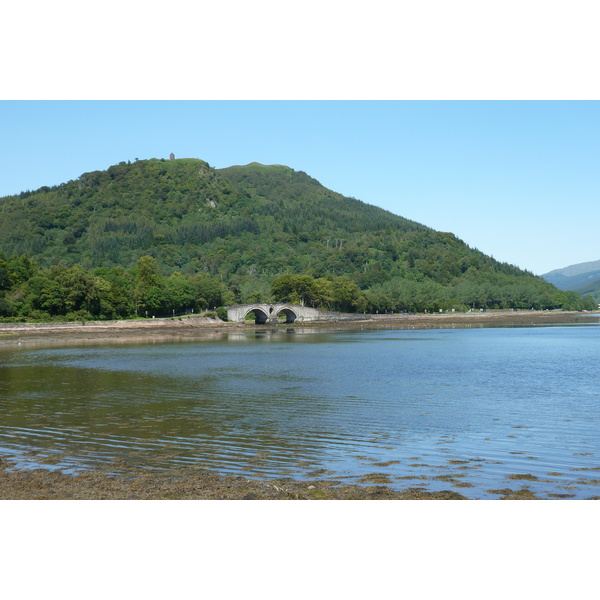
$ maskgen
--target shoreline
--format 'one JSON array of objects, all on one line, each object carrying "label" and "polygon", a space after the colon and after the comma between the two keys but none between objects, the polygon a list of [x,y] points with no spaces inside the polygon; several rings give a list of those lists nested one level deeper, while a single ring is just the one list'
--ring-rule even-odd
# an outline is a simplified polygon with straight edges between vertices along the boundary
[{"label": "shoreline", "polygon": [[[430,492],[417,487],[395,490],[385,485],[360,485],[342,482],[338,479],[322,479],[296,480],[289,478],[267,479],[238,476],[224,476],[204,468],[166,473],[135,469],[115,474],[105,470],[91,470],[73,474],[64,473],[59,470],[37,469],[19,469],[9,464],[6,459],[0,459],[0,501],[5,500],[379,500],[468,500],[465,496],[453,490]],[[527,494],[524,499],[530,499],[532,494]]]},{"label": "shoreline", "polygon": [[401,315],[367,315],[364,319],[316,321],[260,325],[243,323],[228,322],[206,317],[196,317],[168,319],[120,321],[99,321],[83,323],[34,323],[14,324],[0,323],[0,346],[16,346],[35,344],[111,343],[133,343],[147,341],[157,343],[222,337],[230,332],[247,332],[261,330],[313,329],[317,330],[338,329],[436,329],[470,327],[529,326],[556,324],[595,323],[600,319],[600,312],[508,310],[499,310],[480,313],[456,313]]},{"label": "shoreline", "polygon": [[[575,495],[567,491],[558,493],[532,489],[528,482],[545,482],[530,474],[508,474],[508,481],[498,481],[498,489],[484,490],[489,496],[473,498],[463,495],[460,488],[473,486],[461,479],[462,470],[442,476],[410,476],[400,478],[415,480],[400,489],[391,488],[389,476],[382,472],[375,472],[358,478],[338,475],[330,472],[323,476],[318,472],[303,480],[289,477],[266,478],[258,476],[224,475],[203,466],[159,471],[130,467],[116,471],[105,468],[86,469],[77,473],[68,473],[56,468],[20,468],[6,458],[0,458],[0,501],[5,500],[472,500],[539,500],[572,499]],[[428,480],[447,482],[449,488],[429,491],[422,484]],[[600,495],[592,493],[585,500],[600,500]],[[355,484],[348,479],[359,479]]]}]

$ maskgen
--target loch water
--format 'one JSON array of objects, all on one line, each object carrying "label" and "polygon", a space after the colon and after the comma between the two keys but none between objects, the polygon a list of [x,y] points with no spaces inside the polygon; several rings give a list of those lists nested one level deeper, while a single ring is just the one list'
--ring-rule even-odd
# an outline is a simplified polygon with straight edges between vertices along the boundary
[{"label": "loch water", "polygon": [[0,457],[16,468],[49,468],[75,473],[87,469],[206,469],[253,478],[333,479],[339,482],[389,486],[395,489],[452,490],[474,499],[495,499],[507,490],[529,489],[543,499],[600,497],[600,327],[594,322],[568,325],[481,327],[419,330],[317,329],[260,326],[252,330],[177,342],[81,345],[60,347],[29,345],[0,347]]}]

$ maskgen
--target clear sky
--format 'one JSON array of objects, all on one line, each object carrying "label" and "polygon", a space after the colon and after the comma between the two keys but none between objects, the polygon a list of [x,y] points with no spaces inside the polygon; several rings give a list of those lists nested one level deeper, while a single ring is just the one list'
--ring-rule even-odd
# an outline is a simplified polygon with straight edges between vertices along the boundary
[{"label": "clear sky", "polygon": [[600,215],[600,102],[592,101],[40,101],[0,101],[0,196],[68,181],[87,171],[104,169],[121,161],[168,156],[201,158],[217,168],[256,161],[265,164],[284,164],[307,173],[329,188],[442,231],[451,231],[471,246],[499,259],[540,274],[573,264],[600,259],[600,251],[595,243]]}]

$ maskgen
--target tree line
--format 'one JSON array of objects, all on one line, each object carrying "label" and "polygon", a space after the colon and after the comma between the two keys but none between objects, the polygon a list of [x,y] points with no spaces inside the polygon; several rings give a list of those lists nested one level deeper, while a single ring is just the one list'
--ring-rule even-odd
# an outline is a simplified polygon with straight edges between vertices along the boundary
[{"label": "tree line", "polygon": [[454,285],[444,286],[430,279],[419,281],[396,278],[362,291],[357,284],[346,276],[316,279],[306,275],[286,275],[276,278],[272,284],[273,299],[284,302],[297,303],[313,307],[342,312],[397,313],[413,312],[464,311],[478,309],[595,310],[598,304],[589,296],[582,298],[576,293],[557,290],[542,280],[534,278],[528,281],[506,275],[497,274],[496,278],[481,282],[460,281]]},{"label": "tree line", "polygon": [[134,269],[127,270],[122,267],[100,267],[87,272],[78,265],[70,267],[60,264],[47,269],[41,268],[29,256],[23,255],[7,259],[0,257],[0,318],[5,321],[100,320],[147,318],[192,312],[201,314],[235,301],[233,296],[222,282],[205,274],[184,275],[176,271],[167,276],[162,274],[155,259],[150,256],[142,256]]},{"label": "tree line", "polygon": [[145,255],[129,270],[122,267],[99,267],[87,272],[78,265],[70,267],[61,264],[42,269],[27,254],[8,258],[0,256],[0,320],[11,322],[66,320],[105,320],[143,318],[177,315],[184,313],[203,314],[215,311],[222,317],[226,316],[225,306],[240,303],[263,302],[288,302],[339,312],[391,313],[481,309],[538,309],[594,310],[597,306],[592,297],[581,298],[577,293],[561,291],[536,278],[527,283],[517,279],[511,283],[509,275],[497,276],[497,281],[475,282],[463,281],[451,286],[444,286],[430,279],[420,281],[398,278],[364,289],[348,276],[313,277],[305,274],[283,274],[256,285],[233,279],[230,285],[205,273],[184,274],[177,270],[165,275],[154,256]]}]

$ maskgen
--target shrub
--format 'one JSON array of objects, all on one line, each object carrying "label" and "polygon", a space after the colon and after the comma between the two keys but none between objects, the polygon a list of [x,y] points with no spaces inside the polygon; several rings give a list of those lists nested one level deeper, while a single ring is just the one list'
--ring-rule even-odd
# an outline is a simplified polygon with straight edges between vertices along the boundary
[{"label": "shrub", "polygon": [[0,298],[0,317],[12,317],[16,315],[16,309],[13,303],[3,298]]}]

